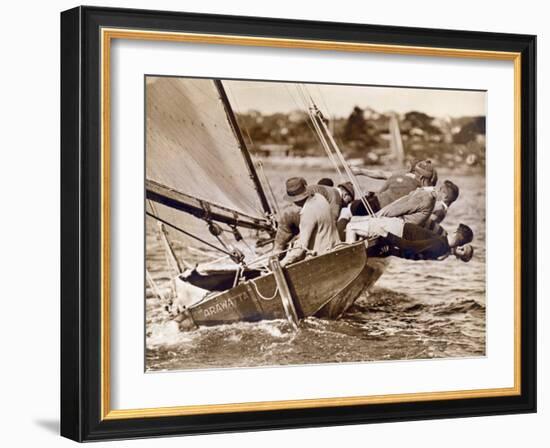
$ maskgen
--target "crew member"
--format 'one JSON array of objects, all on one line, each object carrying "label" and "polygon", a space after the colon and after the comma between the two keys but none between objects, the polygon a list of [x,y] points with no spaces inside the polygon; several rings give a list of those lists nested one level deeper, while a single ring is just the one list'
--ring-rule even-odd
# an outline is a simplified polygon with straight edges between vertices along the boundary
[{"label": "crew member", "polygon": [[334,182],[332,179],[328,178],[322,178],[316,183],[319,185],[323,185],[331,187],[334,187]]},{"label": "crew member", "polygon": [[289,250],[281,263],[282,267],[303,259],[309,254],[319,255],[328,252],[340,242],[336,227],[336,223],[331,212],[331,208],[328,202],[321,194],[313,192],[307,185],[305,179],[298,177],[287,179],[286,186],[287,193],[285,199],[300,208],[300,217],[299,232],[297,240],[293,248]]},{"label": "crew member", "polygon": [[446,217],[449,207],[458,199],[459,193],[459,187],[449,180],[445,180],[439,192],[434,208],[430,217],[426,222],[425,227],[434,232],[440,235],[446,235],[446,231],[440,224]]},{"label": "crew member", "polygon": [[409,161],[407,171],[400,173],[395,173],[391,171],[380,169],[353,167],[352,171],[355,175],[359,175],[369,177],[373,179],[386,180],[392,176],[398,174],[406,174],[410,173],[414,174],[414,169],[416,165],[421,161],[417,159],[413,159]]},{"label": "crew member", "polygon": [[469,261],[473,255],[473,247],[469,244],[473,239],[473,231],[466,225],[460,223],[454,232],[445,236],[439,235],[417,224],[407,223],[402,218],[378,217],[353,217],[346,230],[346,242],[350,243],[356,241],[359,236],[369,239],[380,237],[384,239],[382,246],[386,245],[387,249],[382,252],[386,255],[391,255],[414,260],[441,260],[452,254],[463,261]]},{"label": "crew member", "polygon": [[[293,203],[289,203],[282,211],[278,219],[278,226],[274,241],[273,253],[278,254],[286,250],[291,240],[299,234],[300,218],[300,213],[301,209]],[[342,207],[346,207],[353,200],[354,194],[353,186],[350,181],[335,187],[320,184],[308,186],[310,192],[319,194],[325,198],[329,204],[332,217],[335,223],[340,215]],[[341,240],[345,239],[345,227],[347,221],[341,224],[337,229]]]},{"label": "crew member", "polygon": [[473,238],[473,233],[470,227],[460,223],[454,232],[445,236],[439,235],[423,227],[412,224],[404,223],[402,238],[391,233],[388,233],[385,240],[390,247],[389,255],[393,255],[412,260],[441,260],[452,254],[463,261],[469,262],[473,255],[473,247],[469,244]]},{"label": "crew member", "polygon": [[354,189],[351,182],[346,182],[334,187],[318,184],[316,185],[312,185],[308,187],[311,192],[321,194],[328,201],[331,208],[331,212],[335,222],[338,218],[343,207],[347,207],[354,199]]},{"label": "crew member", "polygon": [[424,225],[430,217],[434,209],[438,193],[434,187],[420,187],[391,203],[379,211],[377,216],[384,217],[398,217],[402,218],[404,222],[420,225]]},{"label": "crew member", "polygon": [[[437,172],[430,160],[425,160],[417,163],[413,166],[411,172],[394,174],[390,175],[382,187],[379,192],[370,192],[364,197],[373,212],[376,213],[381,209],[418,188],[425,186],[435,186],[438,178]],[[369,212],[360,198],[352,202],[350,206],[350,211],[353,216],[368,216]],[[364,170],[358,171],[355,169],[356,174],[363,174],[373,170]],[[381,171],[379,174],[390,174]]]},{"label": "crew member", "polygon": [[285,251],[292,240],[295,237],[299,234],[300,218],[300,213],[301,209],[293,203],[286,206],[281,212],[278,218],[278,222],[277,229],[274,241],[273,254],[280,254]]}]

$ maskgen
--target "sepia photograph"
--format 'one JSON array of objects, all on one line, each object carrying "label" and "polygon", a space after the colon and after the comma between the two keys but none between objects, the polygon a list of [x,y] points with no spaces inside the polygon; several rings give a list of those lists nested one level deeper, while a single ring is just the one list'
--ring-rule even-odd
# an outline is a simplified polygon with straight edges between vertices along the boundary
[{"label": "sepia photograph", "polygon": [[480,357],[486,356],[486,91],[423,88],[404,86],[325,84],[288,81],[218,79],[147,75],[144,80],[145,142],[145,368],[146,372],[231,368]]},{"label": "sepia photograph", "polygon": [[[438,28],[417,28],[407,13],[394,22],[395,14],[374,24],[356,8],[339,23],[334,15],[307,21],[307,12],[293,19],[280,16],[233,15],[80,6],[61,13],[61,129],[54,132],[61,145],[61,285],[61,332],[60,433],[71,440],[86,441],[337,426],[485,416],[496,420],[507,414],[537,413],[537,351],[537,220],[540,216],[537,200],[537,37],[511,33],[505,26],[467,30],[442,21]],[[444,441],[450,431],[443,428],[436,438]],[[419,428],[419,440],[425,440],[425,428]]]}]

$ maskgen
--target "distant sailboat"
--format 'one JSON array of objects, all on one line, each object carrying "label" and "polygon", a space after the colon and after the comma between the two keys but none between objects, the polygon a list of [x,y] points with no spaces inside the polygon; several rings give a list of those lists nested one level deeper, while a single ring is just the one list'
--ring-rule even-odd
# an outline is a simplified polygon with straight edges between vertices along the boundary
[{"label": "distant sailboat", "polygon": [[405,156],[403,144],[398,121],[396,113],[391,113],[389,121],[390,145],[391,151],[395,159],[399,166],[404,167]]},{"label": "distant sailboat", "polygon": [[[171,310],[182,331],[200,326],[283,318],[295,326],[300,319],[310,316],[333,318],[340,317],[359,295],[376,281],[383,271],[382,266],[368,262],[364,242],[340,246],[328,253],[303,260],[282,269],[276,257],[257,255],[256,243],[274,236],[276,226],[273,216],[274,204],[270,203],[248,151],[221,81],[215,80],[155,77],[147,79],[146,98],[146,213],[160,223],[161,233],[169,259],[177,271],[176,290],[185,306]],[[177,250],[178,244],[186,250],[187,260],[180,257]],[[221,260],[213,260],[217,253]]]}]

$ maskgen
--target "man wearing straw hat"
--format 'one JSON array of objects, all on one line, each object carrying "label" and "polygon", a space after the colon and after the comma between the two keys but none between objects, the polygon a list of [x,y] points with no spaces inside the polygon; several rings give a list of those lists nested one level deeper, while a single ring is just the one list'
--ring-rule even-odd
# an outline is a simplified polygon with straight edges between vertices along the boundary
[{"label": "man wearing straw hat", "polygon": [[294,177],[286,180],[286,191],[285,200],[294,204],[300,209],[299,214],[300,221],[298,238],[293,248],[289,250],[281,263],[282,267],[304,259],[308,254],[315,255],[319,255],[328,252],[337,245],[340,241],[332,211],[328,201],[320,194],[313,191],[307,184],[304,178],[298,177]]}]

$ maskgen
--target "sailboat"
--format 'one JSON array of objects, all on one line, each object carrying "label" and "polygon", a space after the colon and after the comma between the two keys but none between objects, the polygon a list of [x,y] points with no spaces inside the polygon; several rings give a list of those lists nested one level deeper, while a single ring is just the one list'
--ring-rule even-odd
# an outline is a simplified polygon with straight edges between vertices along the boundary
[{"label": "sailboat", "polygon": [[[300,320],[310,316],[333,319],[339,318],[363,292],[375,283],[384,270],[384,261],[368,257],[365,243],[342,244],[327,253],[311,257],[283,268],[277,256],[257,254],[257,249],[274,237],[276,230],[276,209],[271,188],[263,182],[242,135],[222,81],[218,80],[165,77],[147,77],[146,93],[146,214],[159,223],[159,232],[169,259],[176,272],[174,291],[178,305],[168,308],[182,331],[204,326],[277,319],[286,319],[294,329]],[[184,249],[186,257],[178,255],[178,247]],[[221,254],[217,259],[212,253]]]},{"label": "sailboat", "polygon": [[397,165],[402,167],[404,166],[405,158],[403,143],[399,127],[399,125],[396,113],[391,113],[389,120],[390,147],[391,152],[397,163]]}]

